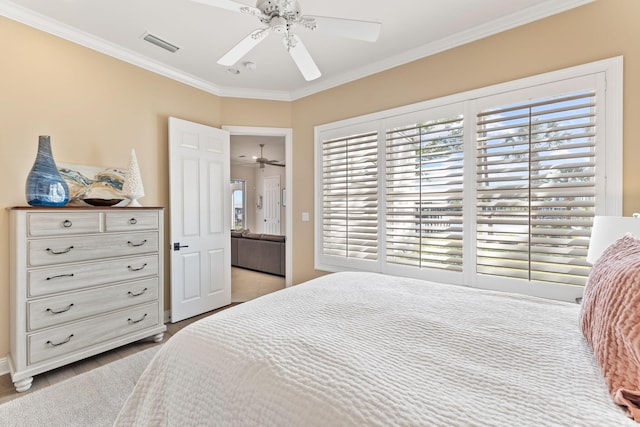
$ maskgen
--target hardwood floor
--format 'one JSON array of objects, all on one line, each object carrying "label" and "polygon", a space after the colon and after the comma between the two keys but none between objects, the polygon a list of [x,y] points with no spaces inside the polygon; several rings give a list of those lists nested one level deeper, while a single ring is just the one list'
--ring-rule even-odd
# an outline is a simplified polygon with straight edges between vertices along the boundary
[{"label": "hardwood floor", "polygon": [[228,306],[187,319],[180,322],[166,324],[167,330],[162,343],[155,343],[151,340],[141,340],[97,355],[53,370],[36,376],[34,378],[32,387],[27,392],[17,393],[14,387],[9,374],[0,376],[0,404],[19,397],[98,367],[123,358],[154,346],[161,345],[181,329],[194,322],[210,315],[238,304],[284,288],[284,278],[277,276],[270,275],[232,267],[232,304]]}]

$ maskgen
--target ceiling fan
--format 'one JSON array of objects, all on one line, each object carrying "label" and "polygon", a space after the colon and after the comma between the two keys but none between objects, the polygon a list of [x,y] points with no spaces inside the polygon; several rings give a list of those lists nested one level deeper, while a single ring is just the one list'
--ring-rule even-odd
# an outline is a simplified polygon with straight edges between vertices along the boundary
[{"label": "ceiling fan", "polygon": [[263,152],[263,148],[265,144],[259,144],[260,148],[260,157],[259,157],[255,159],[258,164],[259,162],[259,165],[260,169],[264,169],[266,164],[272,165],[274,166],[285,167],[285,165],[284,164],[280,164],[279,161],[275,160],[270,160],[264,157]]},{"label": "ceiling fan", "polygon": [[284,44],[289,53],[305,79],[309,81],[319,78],[321,73],[310,54],[299,37],[290,31],[295,25],[299,25],[310,30],[321,31],[358,40],[373,42],[377,40],[382,25],[378,22],[363,21],[328,17],[302,15],[299,4],[297,0],[256,0],[256,8],[231,0],[192,0],[200,3],[232,11],[255,16],[268,27],[255,30],[239,42],[217,61],[220,65],[229,66],[233,65],[268,36],[271,31],[283,35]]}]

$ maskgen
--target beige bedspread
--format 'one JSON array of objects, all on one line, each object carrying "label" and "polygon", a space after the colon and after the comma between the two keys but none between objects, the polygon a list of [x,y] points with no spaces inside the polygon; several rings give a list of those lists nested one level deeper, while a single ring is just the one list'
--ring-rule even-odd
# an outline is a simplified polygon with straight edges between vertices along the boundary
[{"label": "beige bedspread", "polygon": [[612,400],[578,325],[579,305],[366,273],[336,273],[278,292],[224,311],[188,326],[165,343],[134,389],[116,424],[127,426],[205,426],[598,426],[636,426]]}]

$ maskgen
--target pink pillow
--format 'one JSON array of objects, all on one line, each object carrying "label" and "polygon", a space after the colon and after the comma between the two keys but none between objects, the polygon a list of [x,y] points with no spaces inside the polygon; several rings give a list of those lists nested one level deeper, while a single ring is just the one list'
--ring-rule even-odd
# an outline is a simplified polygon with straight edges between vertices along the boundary
[{"label": "pink pillow", "polygon": [[628,415],[636,421],[640,421],[640,241],[630,236],[624,236],[609,246],[593,266],[586,285],[581,312],[581,325],[584,336],[593,350],[595,358],[603,373],[614,402],[626,408]]}]

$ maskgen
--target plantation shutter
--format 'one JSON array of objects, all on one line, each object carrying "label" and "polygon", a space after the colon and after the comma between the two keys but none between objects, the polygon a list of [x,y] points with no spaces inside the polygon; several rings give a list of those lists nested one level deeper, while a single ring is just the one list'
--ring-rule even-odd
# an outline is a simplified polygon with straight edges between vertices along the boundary
[{"label": "plantation shutter", "polygon": [[393,264],[462,272],[462,240],[463,158],[463,118],[459,116],[403,126],[387,130],[386,135],[386,263]]},{"label": "plantation shutter", "polygon": [[477,273],[482,274],[564,284],[584,285],[590,268],[585,259],[595,207],[596,123],[595,92],[581,91],[558,97],[542,99],[516,105],[508,105],[484,110],[477,114]]},{"label": "plantation shutter", "polygon": [[323,140],[322,146],[322,255],[349,259],[377,260],[378,256],[378,193],[378,137],[377,130],[333,139]]}]

